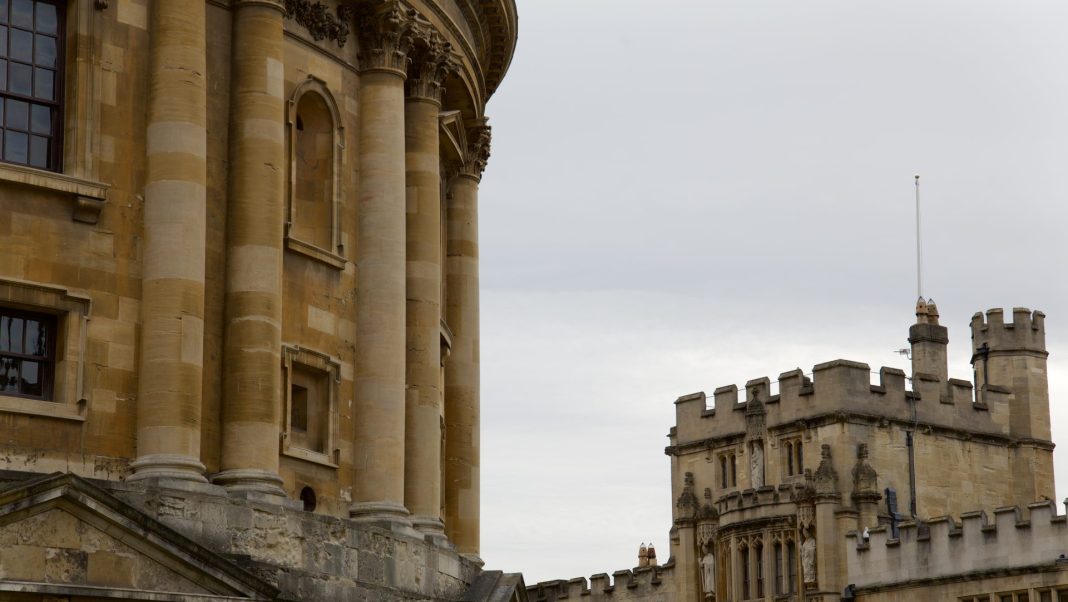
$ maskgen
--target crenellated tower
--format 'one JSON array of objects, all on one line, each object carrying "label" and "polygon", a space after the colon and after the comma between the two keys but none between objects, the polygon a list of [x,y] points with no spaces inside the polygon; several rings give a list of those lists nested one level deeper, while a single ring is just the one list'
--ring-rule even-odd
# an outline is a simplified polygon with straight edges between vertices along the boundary
[{"label": "crenellated tower", "polygon": [[1017,481],[1015,489],[1020,506],[1043,497],[1052,499],[1054,492],[1050,411],[1044,321],[1045,313],[1017,307],[1012,309],[1012,323],[1006,323],[1003,310],[998,308],[975,314],[971,323],[973,352],[972,361],[975,373],[978,402],[985,403],[991,394],[1008,393],[1008,420],[1009,434],[1018,441],[1013,476]]}]

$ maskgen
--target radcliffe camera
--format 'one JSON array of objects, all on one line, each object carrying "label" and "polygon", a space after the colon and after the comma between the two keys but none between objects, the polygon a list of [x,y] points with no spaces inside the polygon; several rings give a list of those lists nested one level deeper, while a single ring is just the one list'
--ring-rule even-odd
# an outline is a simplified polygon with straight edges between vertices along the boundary
[{"label": "radcliffe camera", "polygon": [[0,602],[1068,602],[1068,284],[1067,205],[1068,4],[906,0],[883,4],[813,0],[0,0]]}]

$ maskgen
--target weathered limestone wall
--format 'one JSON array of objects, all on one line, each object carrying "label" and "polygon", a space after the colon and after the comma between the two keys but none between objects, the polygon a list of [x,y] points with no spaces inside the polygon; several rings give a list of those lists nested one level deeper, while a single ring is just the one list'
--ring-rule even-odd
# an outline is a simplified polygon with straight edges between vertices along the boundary
[{"label": "weathered limestone wall", "polygon": [[675,587],[674,564],[668,564],[655,567],[646,567],[615,571],[610,576],[605,573],[594,575],[588,580],[584,577],[567,580],[560,580],[541,582],[527,587],[527,595],[530,602],[573,601],[605,602],[610,601],[635,602],[672,602],[679,599]]},{"label": "weathered limestone wall", "polygon": [[[1064,514],[1058,514],[1052,501],[1033,504],[1023,511],[1016,507],[996,509],[992,517],[981,511],[962,514],[959,520],[946,517],[930,521],[922,527],[912,522],[901,524],[897,539],[884,527],[870,530],[867,541],[855,533],[849,535],[846,549],[847,581],[857,588],[856,599],[864,601],[899,600],[903,599],[924,601],[954,599],[960,596],[1029,592],[1031,600],[1039,600],[1041,591],[1058,590],[1068,597],[1068,524]],[[1050,600],[1060,600],[1054,592]]]},{"label": "weathered limestone wall", "polygon": [[[223,487],[193,483],[175,488],[159,488],[149,480],[130,485],[98,480],[92,484],[101,487],[142,513],[230,560],[279,589],[282,600],[372,600],[384,602],[458,600],[481,570],[478,565],[449,550],[418,539],[344,520],[253,500],[234,500]],[[59,507],[0,527],[0,579],[112,587],[131,584],[148,590],[204,594],[200,586],[146,557],[144,548],[133,549],[112,538],[117,534],[101,531]],[[0,492],[29,475],[0,474]]]}]

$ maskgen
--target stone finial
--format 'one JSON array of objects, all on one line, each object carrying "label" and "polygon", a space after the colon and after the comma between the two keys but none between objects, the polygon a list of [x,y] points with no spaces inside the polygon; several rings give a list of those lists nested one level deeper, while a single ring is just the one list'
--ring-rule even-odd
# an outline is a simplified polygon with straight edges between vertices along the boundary
[{"label": "stone finial", "polygon": [[418,13],[397,0],[378,0],[357,5],[353,10],[357,20],[361,47],[358,53],[362,70],[386,70],[406,75],[408,55],[412,49]]},{"label": "stone finial", "polygon": [[678,510],[678,515],[680,520],[692,520],[695,516],[699,506],[698,500],[694,490],[694,480],[692,472],[686,472],[684,476],[684,487],[677,501],[676,506]]},{"label": "stone finial", "polygon": [[427,99],[440,102],[444,91],[443,84],[449,76],[459,72],[460,64],[453,52],[451,44],[427,22],[419,19],[413,28],[413,46],[410,53],[411,65],[406,83],[408,97]]},{"label": "stone finial", "polygon": [[831,448],[829,444],[823,444],[821,447],[821,461],[814,475],[815,485],[817,495],[830,495],[839,493],[837,488],[838,477],[833,465],[831,458]]},{"label": "stone finial", "polygon": [[638,567],[646,567],[649,565],[648,550],[644,542],[642,542],[639,548],[638,555]]},{"label": "stone finial", "polygon": [[857,460],[855,465],[852,470],[853,484],[854,494],[859,493],[874,493],[878,494],[877,480],[878,476],[874,468],[867,462],[868,454],[868,449],[866,443],[860,443],[857,448]]}]

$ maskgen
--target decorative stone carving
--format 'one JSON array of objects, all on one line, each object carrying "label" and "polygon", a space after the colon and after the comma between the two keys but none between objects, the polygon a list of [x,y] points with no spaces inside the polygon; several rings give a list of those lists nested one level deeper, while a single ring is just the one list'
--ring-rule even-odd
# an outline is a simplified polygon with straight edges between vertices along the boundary
[{"label": "decorative stone carving", "polygon": [[412,63],[406,85],[409,97],[424,98],[440,102],[444,90],[443,85],[448,76],[459,72],[460,63],[453,52],[451,44],[428,23],[420,22],[413,28],[413,47],[410,55]]},{"label": "decorative stone carving", "polygon": [[878,475],[874,468],[866,461],[869,455],[867,445],[861,442],[857,449],[857,461],[852,471],[854,494],[861,493],[874,493],[878,496],[878,490],[877,481]]},{"label": "decorative stone carving", "polygon": [[314,40],[319,41],[326,39],[334,40],[340,48],[344,46],[350,32],[348,22],[352,15],[352,8],[347,6],[338,7],[336,16],[332,14],[329,7],[321,2],[312,2],[308,0],[285,0],[284,5],[286,17],[294,20],[300,25],[306,28]]},{"label": "decorative stone carving", "polygon": [[816,493],[818,495],[833,495],[838,493],[838,477],[831,460],[831,448],[829,444],[823,444],[821,447],[821,461],[814,476]]},{"label": "decorative stone carving", "polygon": [[491,127],[484,124],[470,128],[467,132],[468,150],[461,172],[467,175],[480,178],[488,162],[491,148]]},{"label": "decorative stone carving", "polygon": [[807,586],[816,584],[816,544],[815,537],[810,533],[801,545],[801,556],[804,582]]},{"label": "decorative stone carving", "polygon": [[698,500],[694,492],[694,480],[692,472],[686,472],[684,478],[684,486],[676,504],[678,511],[679,520],[691,520],[695,517],[698,507]]},{"label": "decorative stone carving", "polygon": [[408,55],[413,45],[418,16],[415,10],[409,8],[397,0],[382,0],[358,5],[354,13],[357,19],[361,47],[358,53],[362,69],[383,69],[390,70],[406,75],[408,59]]},{"label": "decorative stone carving", "polygon": [[707,546],[705,555],[701,558],[700,563],[702,574],[703,593],[710,594],[714,595],[716,590],[715,575],[715,564],[714,545],[710,542]]},{"label": "decorative stone carving", "polygon": [[759,488],[764,486],[764,452],[762,443],[755,441],[752,445],[752,450],[750,456],[750,462],[751,484],[752,488]]}]

